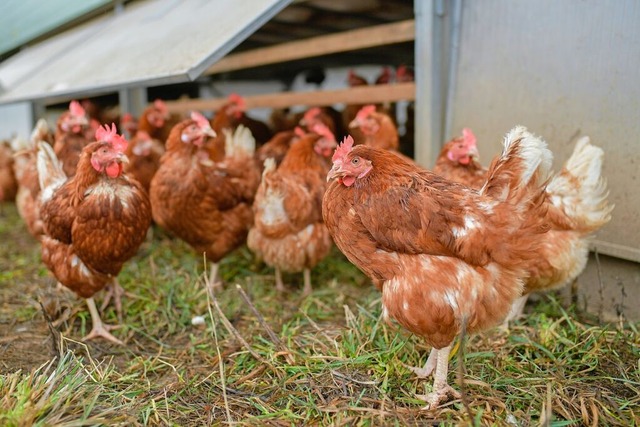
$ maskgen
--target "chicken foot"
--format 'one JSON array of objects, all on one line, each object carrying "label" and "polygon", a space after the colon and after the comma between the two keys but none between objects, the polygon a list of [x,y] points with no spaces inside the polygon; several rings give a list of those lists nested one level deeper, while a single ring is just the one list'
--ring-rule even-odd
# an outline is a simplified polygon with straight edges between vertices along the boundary
[{"label": "chicken foot", "polygon": [[440,404],[445,402],[451,398],[458,399],[461,397],[460,393],[452,388],[447,382],[449,356],[452,346],[450,345],[442,349],[436,350],[436,364],[433,387],[432,386],[433,391],[425,395],[416,395],[417,398],[426,401],[427,405],[421,409],[428,410],[436,409]]},{"label": "chicken foot", "polygon": [[304,282],[303,291],[303,295],[307,295],[311,294],[312,290],[311,281],[311,273],[309,268],[305,268],[303,271]]},{"label": "chicken foot", "polygon": [[282,278],[282,274],[281,270],[277,267],[275,267],[275,275],[276,291],[279,292],[285,292],[285,289]]},{"label": "chicken foot", "polygon": [[118,326],[108,325],[103,323],[96,306],[93,298],[87,298],[86,301],[88,307],[92,318],[92,329],[88,335],[83,338],[83,341],[85,341],[99,337],[101,337],[119,345],[124,345],[124,343],[112,335],[108,330],[114,329],[120,327]]},{"label": "chicken foot", "polygon": [[415,373],[419,378],[426,378],[432,374],[436,366],[438,359],[438,349],[432,348],[427,360],[423,368],[405,365],[408,369]]},{"label": "chicken foot", "polygon": [[75,293],[58,281],[56,284],[56,289],[55,287],[56,292],[61,293],[69,293],[75,295]]},{"label": "chicken foot", "polygon": [[104,311],[110,302],[112,298],[113,298],[117,316],[119,322],[122,322],[122,305],[121,298],[125,293],[124,288],[119,284],[118,280],[114,276],[107,286],[106,293],[101,306],[101,311]]},{"label": "chicken foot", "polygon": [[222,283],[219,277],[219,263],[212,262],[211,265],[209,279],[209,286],[211,286],[212,290],[220,290],[222,287]]},{"label": "chicken foot", "polygon": [[526,304],[527,298],[528,300],[528,295],[524,295],[514,300],[507,316],[503,322],[500,326],[501,329],[508,330],[509,321],[513,321],[519,318],[523,315],[524,308]]}]

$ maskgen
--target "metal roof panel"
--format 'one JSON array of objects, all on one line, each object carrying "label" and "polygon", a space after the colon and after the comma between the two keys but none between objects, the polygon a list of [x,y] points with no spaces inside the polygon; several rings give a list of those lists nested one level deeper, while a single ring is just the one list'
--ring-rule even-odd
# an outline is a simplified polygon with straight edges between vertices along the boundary
[{"label": "metal roof panel", "polygon": [[[21,52],[7,67],[0,66],[0,82],[7,85],[6,92],[0,95],[0,104],[26,100],[83,96],[134,86],[166,84],[193,80],[288,4],[292,0],[244,0],[240,2],[232,0],[147,0],[132,3],[121,13],[102,18],[92,24],[63,33],[50,42],[56,49],[38,45]],[[29,70],[16,79],[17,69]]]}]

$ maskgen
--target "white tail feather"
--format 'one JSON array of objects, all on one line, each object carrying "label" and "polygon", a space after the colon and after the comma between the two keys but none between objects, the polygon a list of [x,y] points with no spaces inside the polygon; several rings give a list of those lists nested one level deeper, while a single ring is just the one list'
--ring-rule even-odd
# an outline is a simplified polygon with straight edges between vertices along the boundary
[{"label": "white tail feather", "polygon": [[604,153],[602,149],[591,144],[589,137],[584,136],[578,140],[572,154],[565,164],[563,169],[553,177],[547,188],[547,192],[551,197],[552,203],[563,210],[565,214],[577,222],[588,231],[593,231],[603,225],[611,219],[610,214],[614,207],[608,204],[607,199],[608,194],[606,180],[601,176]]},{"label": "white tail feather", "polygon": [[11,148],[14,152],[18,152],[32,148],[31,142],[21,137],[17,136],[11,140],[10,144]]},{"label": "white tail feather", "polygon": [[276,163],[274,158],[268,157],[270,158],[265,159],[264,162],[264,167],[262,175],[263,178],[267,175],[276,170]]},{"label": "white tail feather", "polygon": [[[552,159],[552,154],[543,140],[534,136],[524,126],[517,126],[505,135],[503,143],[504,148],[502,154],[490,167],[487,181],[484,187],[480,190],[483,194],[487,194],[500,200],[505,200],[512,191],[526,186],[535,178],[534,184],[542,187],[548,178],[551,169]],[[520,172],[511,176],[506,182],[504,179],[507,170]]]},{"label": "white tail feather", "polygon": [[234,157],[245,156],[250,157],[254,155],[255,151],[255,139],[249,129],[243,125],[239,125],[233,133],[228,129],[223,129],[225,137],[225,157]]},{"label": "white tail feather", "polygon": [[68,179],[62,168],[62,165],[50,145],[44,142],[38,142],[37,165],[38,176],[41,190],[41,200],[44,202],[51,198],[55,190],[63,184]]},{"label": "white tail feather", "polygon": [[508,155],[512,145],[516,141],[520,141],[519,147],[513,154],[521,159],[525,168],[522,174],[521,183],[522,186],[527,185],[537,171],[537,184],[542,185],[547,179],[551,170],[553,156],[551,152],[547,147],[546,142],[530,133],[524,126],[517,126],[505,136],[503,155]]},{"label": "white tail feather", "polygon": [[40,118],[37,122],[34,128],[31,133],[30,138],[30,139],[34,144],[37,142],[37,138],[41,135],[46,134],[50,131],[50,128],[48,123],[45,118]]}]

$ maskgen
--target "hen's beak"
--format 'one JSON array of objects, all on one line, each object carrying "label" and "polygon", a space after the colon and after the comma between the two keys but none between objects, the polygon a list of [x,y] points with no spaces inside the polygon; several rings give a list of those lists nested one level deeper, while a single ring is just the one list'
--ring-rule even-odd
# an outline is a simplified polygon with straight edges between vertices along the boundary
[{"label": "hen's beak", "polygon": [[130,161],[127,155],[123,153],[119,153],[117,157],[117,160],[122,163],[124,164],[128,164]]},{"label": "hen's beak", "polygon": [[354,118],[349,124],[349,128],[359,128],[361,124],[359,120],[360,119]]},{"label": "hen's beak", "polygon": [[477,161],[479,158],[479,153],[477,147],[474,146],[469,149],[468,154],[472,159]]},{"label": "hen's beak", "polygon": [[342,164],[341,162],[337,162],[333,164],[333,165],[327,176],[327,182],[328,182],[335,178],[343,175]]},{"label": "hen's beak", "polygon": [[203,129],[204,134],[210,137],[216,137],[217,135],[215,131],[210,127]]}]

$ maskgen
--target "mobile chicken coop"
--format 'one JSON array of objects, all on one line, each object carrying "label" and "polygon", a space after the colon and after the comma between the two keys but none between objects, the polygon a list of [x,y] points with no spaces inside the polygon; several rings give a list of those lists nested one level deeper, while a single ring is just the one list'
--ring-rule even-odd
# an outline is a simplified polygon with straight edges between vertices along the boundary
[{"label": "mobile chicken coop", "polygon": [[[577,136],[587,135],[605,151],[604,173],[610,189],[610,201],[616,205],[611,222],[598,232],[592,246],[595,254],[580,281],[581,298],[593,312],[603,310],[610,317],[640,318],[635,301],[640,300],[640,154],[640,85],[636,82],[640,61],[640,3],[633,0],[612,1],[580,0],[557,1],[461,0],[361,0],[342,2],[335,0],[211,0],[154,0],[120,1],[97,0],[82,2],[59,2],[11,1],[3,5],[0,34],[0,138],[16,134],[27,136],[34,122],[49,106],[74,99],[110,94],[117,95],[120,111],[139,113],[146,103],[168,85],[196,87],[197,96],[168,102],[171,111],[216,110],[225,99],[214,88],[242,81],[246,86],[233,86],[247,95],[248,108],[281,108],[293,106],[408,101],[415,101],[415,157],[423,166],[431,167],[443,142],[466,126],[476,132],[485,165],[498,152],[502,135],[518,123],[546,139],[554,153],[556,170],[569,155]],[[415,67],[415,82],[348,88],[321,88],[311,91],[292,91],[294,78],[310,70],[353,67],[363,64],[378,66],[408,64]]]}]

